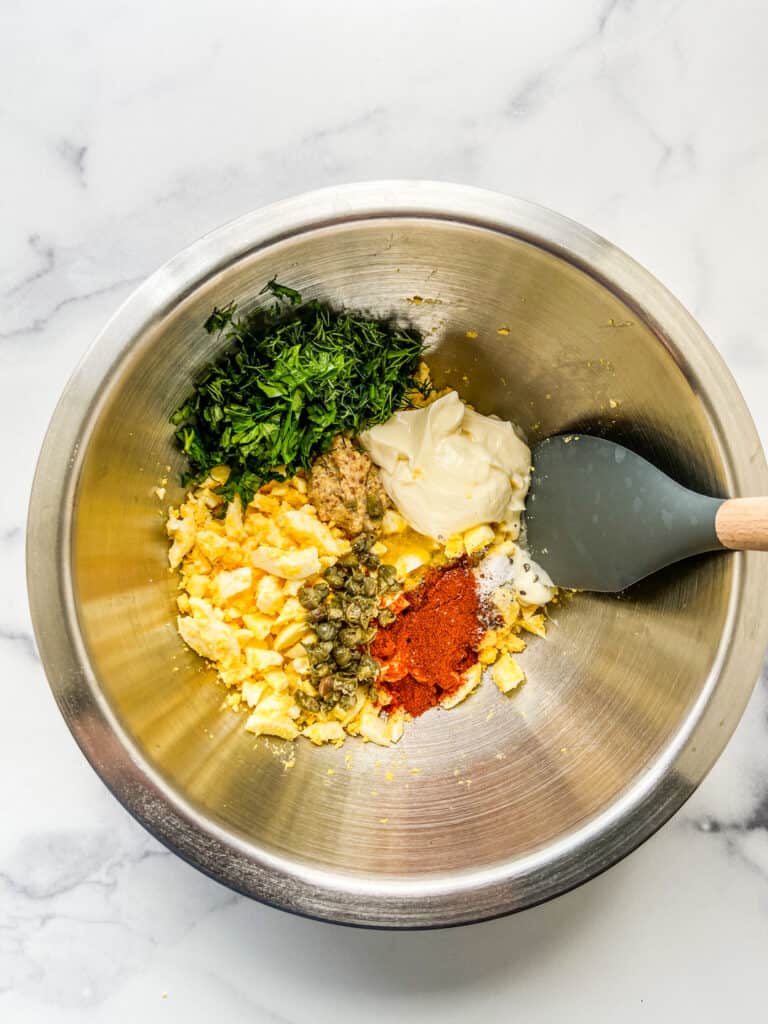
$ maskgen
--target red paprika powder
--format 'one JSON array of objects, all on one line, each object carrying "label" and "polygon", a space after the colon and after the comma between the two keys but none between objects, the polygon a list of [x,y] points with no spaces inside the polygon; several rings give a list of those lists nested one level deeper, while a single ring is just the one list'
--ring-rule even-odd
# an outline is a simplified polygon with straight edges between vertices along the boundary
[{"label": "red paprika powder", "polygon": [[378,631],[371,645],[371,654],[383,665],[378,688],[385,690],[392,698],[389,709],[403,708],[414,717],[435,706],[445,697],[456,691],[462,683],[462,674],[477,661],[477,647],[483,632],[478,619],[479,603],[475,576],[464,561],[441,570],[432,570],[418,588],[406,595],[407,605],[391,625]]}]

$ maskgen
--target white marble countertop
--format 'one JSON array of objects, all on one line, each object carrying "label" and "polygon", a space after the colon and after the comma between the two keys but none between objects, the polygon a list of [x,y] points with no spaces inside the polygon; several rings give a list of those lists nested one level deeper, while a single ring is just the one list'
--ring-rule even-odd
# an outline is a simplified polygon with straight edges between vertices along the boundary
[{"label": "white marble countertop", "polygon": [[768,698],[763,679],[728,749],[698,793],[660,833],[622,864],[574,893],[517,917],[448,932],[413,934],[366,933],[300,920],[232,895],[159,847],[113,800],[77,750],[53,702],[35,651],[24,594],[24,515],[36,454],[57,395],[91,338],[136,282],[200,233],[270,200],[324,184],[365,178],[422,177],[473,183],[533,199],[576,218],[619,244],[657,274],[695,313],[727,359],[768,442],[768,296],[765,245],[768,229],[767,6],[761,1],[479,0],[471,4],[433,0],[290,2],[187,0],[166,3],[4,0],[0,14],[0,135],[5,183],[0,246],[0,360],[3,484],[0,493],[0,663],[4,692],[0,785],[0,1015],[3,1022],[126,1021],[301,1022],[523,1020],[530,1022],[761,1019],[765,1012],[765,957],[768,940]]}]

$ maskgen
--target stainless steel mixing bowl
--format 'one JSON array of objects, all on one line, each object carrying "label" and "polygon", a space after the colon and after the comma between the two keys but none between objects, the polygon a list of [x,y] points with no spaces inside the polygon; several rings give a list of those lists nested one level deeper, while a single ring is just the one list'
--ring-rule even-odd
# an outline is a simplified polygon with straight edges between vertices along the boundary
[{"label": "stainless steel mixing bowl", "polygon": [[[305,294],[410,320],[430,336],[430,364],[439,383],[453,383],[477,409],[519,422],[531,439],[567,429],[599,430],[647,454],[687,484],[718,495],[768,493],[768,469],[751,418],[731,377],[701,329],[657,281],[609,243],[558,215],[514,199],[448,184],[390,182],[333,188],[280,203],[217,230],[178,255],[137,290],[106,327],[63,394],[44,444],[32,495],[28,544],[29,589],[38,643],[58,703],[84,754],[125,807],[162,841],[215,879],[276,906],[339,922],[396,927],[450,925],[492,917],[553,897],[613,864],[660,826],[687,798],[718,756],[744,708],[768,640],[768,559],[760,554],[711,556],[671,569],[620,597],[580,595],[556,608],[547,640],[534,640],[521,658],[530,681],[510,699],[488,685],[454,711],[429,713],[409,726],[402,742],[390,750],[351,741],[341,750],[297,746],[294,768],[286,771],[281,743],[248,736],[238,716],[221,710],[222,692],[199,658],[183,647],[175,631],[175,578],[168,572],[162,507],[182,496],[169,416],[218,345],[201,328],[212,307],[235,300],[247,309],[273,275]],[[168,476],[165,504],[152,490]]]}]

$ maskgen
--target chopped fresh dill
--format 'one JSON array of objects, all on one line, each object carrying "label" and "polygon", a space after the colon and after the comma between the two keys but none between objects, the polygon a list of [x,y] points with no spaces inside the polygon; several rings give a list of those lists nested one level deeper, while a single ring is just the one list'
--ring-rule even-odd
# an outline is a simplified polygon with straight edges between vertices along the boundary
[{"label": "chopped fresh dill", "polygon": [[190,466],[183,483],[202,481],[217,464],[230,466],[229,480],[218,491],[230,501],[237,493],[246,504],[266,481],[292,476],[299,468],[308,469],[315,456],[328,450],[336,434],[352,435],[386,420],[407,402],[407,392],[426,387],[414,378],[424,346],[421,335],[414,329],[401,327],[391,320],[375,319],[357,311],[337,310],[315,299],[302,304],[300,292],[272,280],[263,288],[276,297],[276,304],[238,317],[236,304],[214,309],[204,324],[207,333],[224,334],[227,344],[224,354],[203,371],[189,396],[171,418],[178,446],[186,454]]}]

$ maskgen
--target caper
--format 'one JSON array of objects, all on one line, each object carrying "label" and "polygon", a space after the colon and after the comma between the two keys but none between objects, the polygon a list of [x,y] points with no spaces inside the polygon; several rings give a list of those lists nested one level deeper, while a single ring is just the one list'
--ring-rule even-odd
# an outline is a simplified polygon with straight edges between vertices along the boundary
[{"label": "caper", "polygon": [[316,698],[301,691],[297,691],[294,696],[295,701],[298,706],[304,710],[311,712],[316,713],[320,710],[320,706],[319,702]]},{"label": "caper", "polygon": [[360,642],[364,644],[368,644],[372,642],[376,635],[376,627],[373,627],[362,630],[362,638]]},{"label": "caper", "polygon": [[360,622],[362,615],[362,606],[361,602],[352,600],[347,603],[344,612],[346,622],[352,624],[356,624]]},{"label": "caper", "polygon": [[361,602],[362,607],[361,610],[360,624],[363,628],[367,627],[370,622],[377,614],[378,610],[378,606],[376,600],[366,600]]},{"label": "caper", "polygon": [[378,569],[378,576],[389,580],[394,580],[397,575],[397,571],[394,565],[388,564],[381,564]]},{"label": "caper", "polygon": [[328,620],[334,622],[339,622],[344,620],[344,607],[339,603],[338,605],[326,605],[326,612]]},{"label": "caper", "polygon": [[317,623],[315,628],[318,638],[324,641],[336,639],[336,635],[339,631],[339,627],[334,623],[324,622],[326,623]]},{"label": "caper", "polygon": [[374,576],[367,576],[363,579],[362,590],[363,595],[367,597],[372,597],[376,595],[377,591],[377,582]]},{"label": "caper", "polygon": [[320,605],[320,606],[308,612],[307,616],[307,620],[312,623],[317,623],[324,622],[328,617],[328,608],[324,605]]},{"label": "caper", "polygon": [[377,569],[380,564],[380,560],[378,556],[370,552],[361,557],[361,563],[369,569]]},{"label": "caper", "polygon": [[320,605],[322,599],[314,587],[303,587],[299,590],[298,597],[300,602],[303,607],[310,610],[315,609]]},{"label": "caper", "polygon": [[334,689],[338,694],[349,693],[354,693],[357,688],[357,679],[355,675],[343,674],[336,674],[332,677]]},{"label": "caper", "polygon": [[354,551],[350,551],[342,556],[339,560],[338,565],[348,568],[357,568],[359,563],[357,555]]},{"label": "caper", "polygon": [[380,627],[385,628],[390,625],[395,621],[396,617],[395,613],[388,608],[382,608],[378,614],[378,624]]},{"label": "caper", "polygon": [[363,642],[363,631],[356,627],[347,626],[339,630],[338,641],[348,647],[353,647],[357,646]]},{"label": "caper", "polygon": [[379,496],[373,493],[368,493],[366,496],[366,510],[368,515],[373,519],[377,519],[382,517],[384,513],[384,506]]},{"label": "caper", "polygon": [[327,661],[330,656],[333,646],[333,641],[327,640],[318,643],[310,649],[309,656],[311,662],[315,663],[325,661]]},{"label": "caper", "polygon": [[349,693],[342,693],[338,703],[341,708],[345,710],[349,710],[356,704],[356,694],[351,692]]},{"label": "caper", "polygon": [[330,592],[330,588],[327,582],[320,581],[314,585],[315,593],[319,596],[321,601],[324,601],[328,596]]},{"label": "caper", "polygon": [[364,578],[361,573],[354,573],[346,582],[345,589],[348,594],[355,596],[361,594],[363,589]]},{"label": "caper", "polygon": [[322,680],[331,674],[331,667],[327,660],[313,667],[313,679],[318,679]]},{"label": "caper", "polygon": [[370,532],[364,532],[357,536],[352,543],[352,550],[358,554],[369,551],[375,542],[376,539],[374,534]]},{"label": "caper", "polygon": [[333,657],[337,665],[341,668],[345,668],[351,664],[352,660],[352,651],[348,648],[338,643],[333,650]]},{"label": "caper", "polygon": [[326,677],[318,684],[318,692],[320,696],[324,698],[331,694],[333,689],[332,681],[330,677]]},{"label": "caper", "polygon": [[345,582],[343,575],[334,567],[330,567],[326,571],[325,578],[330,587],[335,590],[339,590],[343,589]]},{"label": "caper", "polygon": [[329,641],[335,638],[337,631],[337,627],[331,622],[325,621],[317,624],[316,631],[318,636],[321,641]]},{"label": "caper", "polygon": [[363,655],[357,669],[357,674],[358,678],[365,681],[377,678],[380,670],[380,667],[377,661],[369,655]]}]

